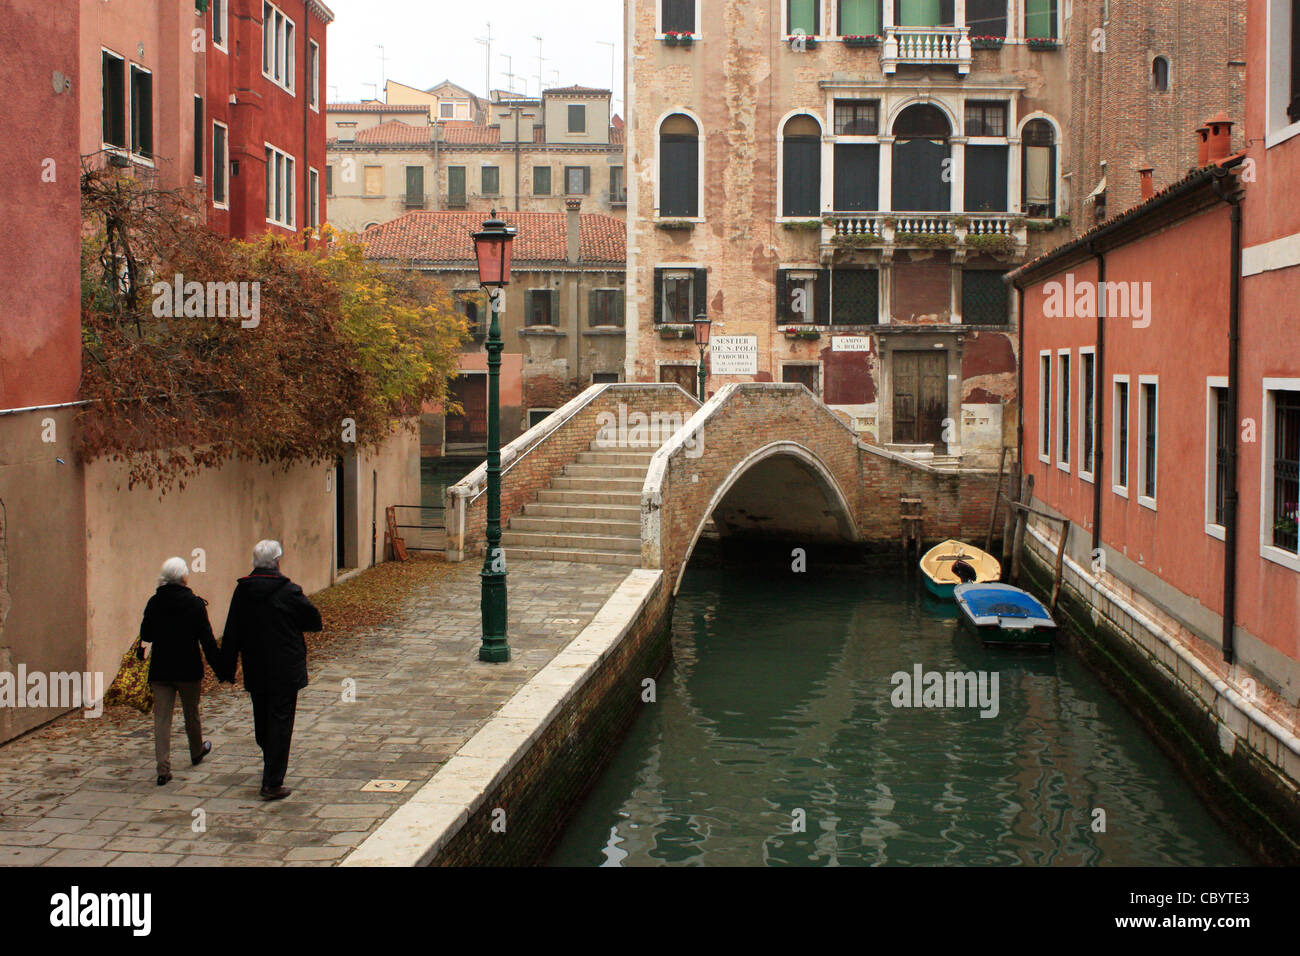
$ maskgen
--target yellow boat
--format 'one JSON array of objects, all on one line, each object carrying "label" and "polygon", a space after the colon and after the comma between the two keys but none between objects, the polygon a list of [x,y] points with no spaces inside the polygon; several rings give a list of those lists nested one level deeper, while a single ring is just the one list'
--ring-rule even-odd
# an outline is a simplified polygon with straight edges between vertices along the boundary
[{"label": "yellow boat", "polygon": [[919,561],[928,591],[937,597],[952,600],[954,588],[961,583],[987,583],[1000,581],[1001,567],[997,559],[974,546],[955,540],[948,540],[931,549]]}]

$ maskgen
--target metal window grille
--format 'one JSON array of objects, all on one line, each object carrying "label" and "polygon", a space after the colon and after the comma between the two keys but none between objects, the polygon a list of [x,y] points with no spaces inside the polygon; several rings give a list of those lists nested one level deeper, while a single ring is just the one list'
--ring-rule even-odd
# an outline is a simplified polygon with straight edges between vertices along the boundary
[{"label": "metal window grille", "polygon": [[1008,291],[1001,272],[990,270],[971,270],[963,273],[962,290],[962,324],[1005,325],[1008,320]]},{"label": "metal window grille", "polygon": [[871,269],[837,269],[832,272],[832,325],[875,325],[878,321],[878,304],[879,300],[878,271]]}]

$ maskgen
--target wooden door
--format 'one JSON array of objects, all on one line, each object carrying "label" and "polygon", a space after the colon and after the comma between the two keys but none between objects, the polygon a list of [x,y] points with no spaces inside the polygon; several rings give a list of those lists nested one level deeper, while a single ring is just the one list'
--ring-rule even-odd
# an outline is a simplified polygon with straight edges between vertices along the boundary
[{"label": "wooden door", "polygon": [[788,364],[781,367],[782,383],[799,383],[807,387],[814,397],[818,397],[817,380],[818,366],[809,364]]},{"label": "wooden door", "polygon": [[698,366],[692,365],[660,365],[659,380],[663,383],[675,383],[679,385],[691,396],[697,397],[698,389]]},{"label": "wooden door", "polygon": [[943,423],[947,416],[947,355],[941,351],[901,351],[894,353],[892,360],[894,390],[893,417],[893,442],[900,444],[943,444]]},{"label": "wooden door", "polygon": [[487,377],[483,375],[461,375],[451,383],[451,399],[463,407],[464,415],[446,415],[446,443],[486,444],[487,436]]}]

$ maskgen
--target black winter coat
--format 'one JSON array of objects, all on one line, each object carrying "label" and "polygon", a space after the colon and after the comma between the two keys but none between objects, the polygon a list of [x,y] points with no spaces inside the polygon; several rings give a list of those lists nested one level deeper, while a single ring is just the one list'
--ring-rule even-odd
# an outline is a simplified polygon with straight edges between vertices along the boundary
[{"label": "black winter coat", "polygon": [[207,602],[184,585],[170,583],[159,586],[146,605],[140,631],[140,641],[154,645],[149,668],[149,680],[161,682],[185,682],[202,680],[204,674],[203,655],[216,673],[221,674],[221,655],[215,641],[206,610]]},{"label": "black winter coat", "polygon": [[276,570],[255,569],[250,575],[239,579],[231,601],[222,641],[223,678],[233,681],[237,660],[242,656],[245,689],[251,694],[269,693],[300,690],[307,685],[306,649],[303,631],[322,631],[321,615],[298,586]]}]

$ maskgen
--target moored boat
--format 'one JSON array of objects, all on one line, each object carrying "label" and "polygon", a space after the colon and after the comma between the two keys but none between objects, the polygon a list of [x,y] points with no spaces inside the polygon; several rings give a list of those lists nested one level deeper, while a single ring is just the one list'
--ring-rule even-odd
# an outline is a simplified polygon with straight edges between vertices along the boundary
[{"label": "moored boat", "polygon": [[948,540],[929,550],[920,560],[920,566],[927,589],[931,594],[943,599],[951,599],[956,585],[971,582],[980,583],[997,581],[1001,575],[1000,563],[994,557],[975,547],[956,540]]},{"label": "moored boat", "polygon": [[997,583],[970,583],[958,585],[954,590],[954,597],[963,618],[984,642],[990,644],[1018,644],[1048,646],[1052,644],[1057,625],[1044,605],[1036,598],[1024,590],[1010,585]]}]

